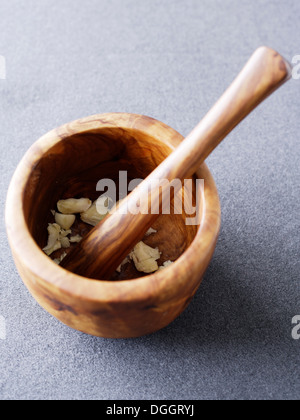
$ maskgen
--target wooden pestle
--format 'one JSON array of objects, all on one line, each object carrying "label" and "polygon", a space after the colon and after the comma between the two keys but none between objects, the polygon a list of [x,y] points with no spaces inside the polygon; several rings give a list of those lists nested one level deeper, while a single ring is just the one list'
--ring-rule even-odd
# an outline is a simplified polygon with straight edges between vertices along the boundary
[{"label": "wooden pestle", "polygon": [[[68,255],[62,263],[61,266],[79,275],[94,279],[109,279],[115,270],[143,237],[159,215],[151,213],[151,203],[161,208],[164,187],[158,189],[157,180],[183,180],[193,175],[201,164],[226,136],[253,110],[265,99],[291,77],[291,67],[287,61],[272,49],[261,46],[252,56],[244,68],[232,84],[199,124],[166,160],[160,165],[126,198],[120,203],[119,207],[94,228]],[[133,214],[137,204],[140,210],[139,214]]]}]

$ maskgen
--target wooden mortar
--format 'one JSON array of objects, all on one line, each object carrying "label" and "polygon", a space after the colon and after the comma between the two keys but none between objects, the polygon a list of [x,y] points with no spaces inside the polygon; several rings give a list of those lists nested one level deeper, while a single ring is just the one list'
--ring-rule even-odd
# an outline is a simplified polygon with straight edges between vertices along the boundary
[{"label": "wooden mortar", "polygon": [[[110,338],[120,338],[137,337],[154,332],[168,325],[182,313],[194,296],[213,255],[220,227],[220,206],[217,189],[211,174],[204,163],[193,178],[204,179],[204,188],[198,187],[201,198],[199,208],[200,226],[186,226],[186,213],[181,214],[161,215],[155,222],[154,228],[159,232],[145,240],[150,246],[158,246],[162,254],[160,264],[167,260],[177,260],[173,265],[152,275],[142,276],[131,265],[118,276],[114,274],[114,281],[96,280],[77,275],[54,264],[42,250],[47,241],[47,226],[52,220],[50,210],[56,208],[57,201],[62,198],[85,197],[95,199],[100,195],[96,190],[96,183],[103,178],[118,179],[119,170],[127,170],[131,179],[147,177],[176,148],[183,139],[181,135],[163,123],[145,116],[129,114],[115,113],[88,117],[63,126],[50,132],[33,145],[22,160],[13,177],[8,193],[6,209],[6,222],[9,241],[17,268],[26,286],[41,306],[58,319],[72,328],[92,335]],[[82,226],[77,226],[78,230],[82,232]]]}]

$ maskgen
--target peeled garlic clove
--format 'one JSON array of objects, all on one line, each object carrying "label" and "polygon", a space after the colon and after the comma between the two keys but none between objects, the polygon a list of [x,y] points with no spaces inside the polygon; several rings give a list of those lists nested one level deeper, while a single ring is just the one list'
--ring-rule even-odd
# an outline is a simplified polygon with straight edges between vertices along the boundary
[{"label": "peeled garlic clove", "polygon": [[110,210],[109,209],[109,198],[107,197],[100,197],[99,199],[95,201],[89,209],[81,214],[81,219],[83,222],[93,226],[95,226],[106,217]]},{"label": "peeled garlic clove", "polygon": [[69,214],[69,215],[86,212],[91,206],[92,205],[92,201],[88,199],[84,198],[80,198],[82,199],[70,199],[62,200],[58,201],[57,206],[58,209],[60,213],[65,214]]},{"label": "peeled garlic clove", "polygon": [[76,219],[76,215],[62,214],[56,212],[55,215],[55,221],[61,228],[65,230],[69,230],[72,226],[74,223]]}]

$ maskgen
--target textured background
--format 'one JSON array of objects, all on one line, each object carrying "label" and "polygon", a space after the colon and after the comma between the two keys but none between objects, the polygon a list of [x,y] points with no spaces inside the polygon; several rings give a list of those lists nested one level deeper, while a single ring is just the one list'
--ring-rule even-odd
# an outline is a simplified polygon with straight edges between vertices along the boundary
[{"label": "textured background", "polygon": [[196,297],[183,315],[165,330],[140,339],[115,341],[91,337],[65,327],[38,306],[20,280],[8,249],[3,218],[6,193],[13,171],[30,145],[43,134],[56,126],[91,114],[115,111],[139,113],[158,118],[186,136],[229,84],[256,47],[266,44],[278,50],[289,59],[300,52],[300,4],[297,0],[119,0],[0,0],[0,55],[5,56],[7,65],[7,80],[0,80],[0,131],[1,157],[0,180],[1,221],[0,232],[0,399],[299,399],[300,342],[291,339],[292,317],[300,314],[299,299],[300,203],[299,134],[300,80],[292,80],[251,115],[207,161],[219,188],[223,214],[222,229],[214,258]]}]

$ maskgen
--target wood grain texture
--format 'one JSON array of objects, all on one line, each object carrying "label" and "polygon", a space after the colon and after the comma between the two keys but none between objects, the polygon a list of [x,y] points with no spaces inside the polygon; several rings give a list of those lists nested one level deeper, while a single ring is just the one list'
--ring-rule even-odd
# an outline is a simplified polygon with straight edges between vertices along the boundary
[{"label": "wood grain texture", "polygon": [[[151,227],[158,216],[152,212],[150,206],[155,201],[160,208],[162,200],[164,188],[159,189],[155,187],[155,181],[165,179],[171,181],[175,179],[182,180],[193,175],[199,166],[236,125],[242,120],[267,97],[291,77],[291,67],[275,50],[264,47],[257,50],[232,84],[211,110],[200,123],[172,154],[159,165],[122,203],[119,211],[112,214],[92,230],[77,247],[72,250],[62,264],[67,269],[77,274],[99,279],[109,278],[138,241],[142,239],[146,231]],[[134,208],[137,203],[141,203],[141,212],[136,215],[125,209]],[[144,197],[152,197],[147,202]]]},{"label": "wood grain texture", "polygon": [[130,178],[145,177],[161,164],[182,141],[183,137],[165,124],[144,116],[128,114],[103,114],[79,120],[54,130],[43,137],[31,147],[17,168],[10,185],[6,206],[6,224],[9,241],[17,268],[24,282],[37,301],[50,313],[61,321],[73,328],[93,335],[112,338],[136,337],[156,331],[168,325],[186,308],[197,290],[214,252],[220,226],[220,207],[216,185],[205,163],[197,171],[195,178],[205,179],[205,187],[199,189],[201,200],[200,212],[201,226],[185,226],[185,215],[160,216],[156,221],[159,234],[147,239],[152,246],[158,245],[163,252],[162,261],[178,258],[175,264],[161,272],[142,277],[137,272],[127,271],[113,281],[97,280],[75,274],[56,265],[40,250],[47,242],[47,225],[51,220],[51,211],[59,199],[85,195],[93,199],[97,198],[96,183],[103,177],[117,178],[118,169],[128,170]]}]

